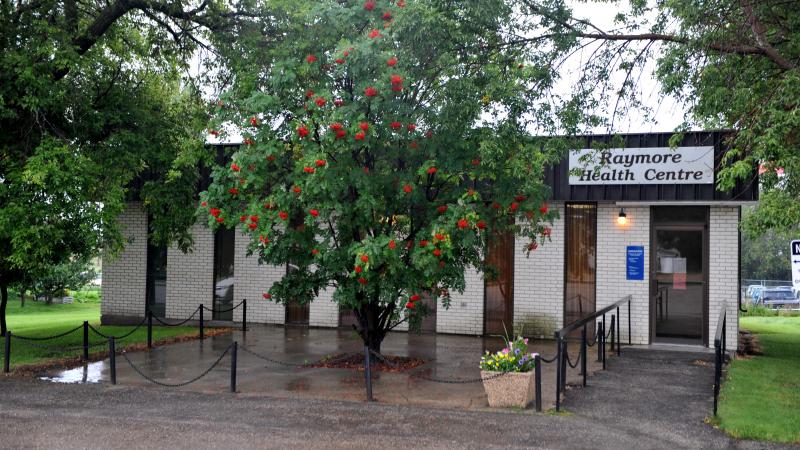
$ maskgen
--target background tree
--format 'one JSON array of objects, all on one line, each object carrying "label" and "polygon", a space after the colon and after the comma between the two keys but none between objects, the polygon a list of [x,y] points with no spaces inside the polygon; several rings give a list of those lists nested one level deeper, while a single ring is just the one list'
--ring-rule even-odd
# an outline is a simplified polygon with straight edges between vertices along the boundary
[{"label": "background tree", "polygon": [[321,2],[310,7],[287,5],[283,12],[291,26],[284,41],[269,51],[251,41],[243,53],[254,58],[238,69],[236,82],[220,100],[215,129],[228,122],[243,128],[245,144],[230,155],[229,163],[214,170],[212,186],[201,195],[201,210],[212,227],[239,227],[253,239],[248,250],[264,263],[296,267],[263,294],[276,302],[311,301],[322,289],[332,289],[335,302],[356,312],[360,337],[376,352],[387,332],[406,320],[416,327],[425,311],[418,299],[427,293],[449,307],[450,291],[464,289],[464,272],[475,266],[491,272],[482,259],[491,236],[511,231],[529,241],[516,251],[534,251],[551,233],[543,222],[553,217],[545,202],[548,194],[542,181],[544,165],[558,159],[554,143],[535,142],[525,130],[532,84],[541,74],[522,65],[519,50],[494,45],[502,43],[514,10],[502,1],[437,2],[369,1],[361,2]]},{"label": "background tree", "polygon": [[[753,168],[763,164],[766,171],[761,177],[761,202],[756,212],[743,224],[754,236],[772,228],[785,231],[800,222],[800,115],[797,108],[800,95],[800,12],[795,2],[780,0],[679,0],[659,1],[623,0],[595,3],[618,10],[613,25],[598,24],[586,11],[586,4],[560,0],[524,0],[519,3],[519,33],[504,44],[525,46],[533,63],[544,68],[553,67],[555,78],[545,80],[538,88],[548,92],[563,83],[571,88],[565,97],[543,97],[552,110],[563,111],[558,117],[566,129],[603,127],[616,132],[619,118],[638,110],[647,121],[654,111],[644,107],[643,98],[650,89],[641,83],[653,73],[663,93],[682,101],[688,112],[682,128],[727,129],[734,131],[727,143],[730,149],[718,174],[718,189],[727,190],[737,182],[750,180]],[[562,71],[558,79],[559,67],[576,69]]]},{"label": "background tree", "polygon": [[152,216],[152,233],[157,240],[175,241],[184,249],[192,243],[187,228],[192,223],[198,173],[195,162],[204,156],[202,131],[207,119],[194,78],[187,76],[189,61],[209,33],[234,33],[255,18],[250,2],[236,10],[221,2],[182,2],[139,0],[90,1],[85,0],[0,1],[0,137],[0,331],[4,334],[8,286],[65,262],[86,259],[105,247],[112,251],[122,244],[115,220],[126,198],[141,198]]},{"label": "background tree", "polygon": [[[791,281],[791,261],[789,244],[791,240],[796,238],[799,231],[795,225],[794,232],[782,233],[775,230],[769,230],[760,235],[754,236],[744,234],[742,238],[741,263],[741,273],[743,279],[757,279]],[[750,215],[755,214],[753,208],[744,208],[743,213],[743,220],[747,221]]]},{"label": "background tree", "polygon": [[46,300],[47,304],[51,304],[54,297],[66,296],[68,290],[76,290],[81,288],[90,282],[97,275],[92,267],[90,261],[83,260],[76,260],[48,267],[46,272],[39,275],[33,285],[34,293],[35,296],[44,295]]}]

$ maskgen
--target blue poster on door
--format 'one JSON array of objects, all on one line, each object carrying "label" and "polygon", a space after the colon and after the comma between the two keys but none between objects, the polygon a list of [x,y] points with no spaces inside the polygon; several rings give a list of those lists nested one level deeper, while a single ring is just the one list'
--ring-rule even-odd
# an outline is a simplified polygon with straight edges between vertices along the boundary
[{"label": "blue poster on door", "polygon": [[626,276],[627,280],[644,280],[644,246],[627,246],[626,257]]}]

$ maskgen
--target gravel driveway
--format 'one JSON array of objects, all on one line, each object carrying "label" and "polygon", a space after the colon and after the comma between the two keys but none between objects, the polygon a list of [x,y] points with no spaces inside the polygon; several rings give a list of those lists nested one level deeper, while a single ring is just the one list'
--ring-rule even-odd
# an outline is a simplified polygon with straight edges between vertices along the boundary
[{"label": "gravel driveway", "polygon": [[609,360],[610,369],[590,378],[590,388],[569,390],[564,408],[571,412],[560,416],[527,412],[460,411],[383,404],[304,399],[280,399],[242,394],[207,393],[144,387],[113,387],[103,384],[61,384],[13,378],[0,380],[0,448],[287,448],[493,448],[498,447],[563,448],[781,448],[764,443],[734,440],[702,422],[710,410],[710,368],[696,363],[696,354],[626,350],[622,358]]}]

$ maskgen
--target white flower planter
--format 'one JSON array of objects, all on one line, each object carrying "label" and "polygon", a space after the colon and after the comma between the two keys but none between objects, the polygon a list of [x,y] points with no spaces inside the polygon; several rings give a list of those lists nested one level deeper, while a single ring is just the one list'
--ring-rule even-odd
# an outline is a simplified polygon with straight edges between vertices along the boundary
[{"label": "white flower planter", "polygon": [[501,408],[513,407],[526,408],[535,398],[535,372],[531,371],[527,372],[510,372],[503,375],[498,375],[501,372],[481,371],[481,375],[490,407]]}]

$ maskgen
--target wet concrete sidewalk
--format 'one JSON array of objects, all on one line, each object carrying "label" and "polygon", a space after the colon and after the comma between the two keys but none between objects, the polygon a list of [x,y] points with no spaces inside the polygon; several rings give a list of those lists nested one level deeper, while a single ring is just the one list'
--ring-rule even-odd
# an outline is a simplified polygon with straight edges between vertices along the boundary
[{"label": "wet concrete sidewalk", "polygon": [[[363,402],[366,398],[364,374],[362,370],[325,368],[298,368],[293,366],[348,352],[364,352],[361,340],[355,333],[342,330],[252,325],[246,334],[239,331],[227,335],[158,347],[148,352],[127,353],[129,360],[146,375],[161,382],[173,384],[193,379],[211,366],[234,340],[239,343],[237,370],[237,391],[239,396],[267,396],[281,398],[309,398]],[[376,402],[461,409],[480,410],[489,408],[480,378],[479,359],[486,350],[495,351],[503,347],[501,339],[466,336],[404,333],[391,333],[383,343],[382,354],[420,358],[427,363],[405,372],[373,372],[373,395]],[[178,389],[187,391],[220,393],[230,390],[230,358],[227,354],[204,378]],[[77,382],[110,382],[109,360],[104,360],[71,370],[47,374],[53,380]],[[136,373],[122,356],[117,356],[117,386],[147,386],[163,390]],[[555,405],[556,363],[542,365],[542,403],[544,411]],[[556,354],[554,341],[531,341],[531,349],[550,359]],[[589,375],[601,368],[595,347],[588,350]],[[568,383],[580,384],[579,367],[568,369]],[[287,364],[266,361],[247,352],[244,348],[264,356]],[[574,343],[570,348],[573,364],[580,348]],[[452,381],[448,383],[430,381],[424,378]]]}]

